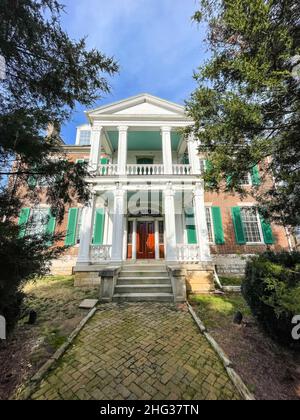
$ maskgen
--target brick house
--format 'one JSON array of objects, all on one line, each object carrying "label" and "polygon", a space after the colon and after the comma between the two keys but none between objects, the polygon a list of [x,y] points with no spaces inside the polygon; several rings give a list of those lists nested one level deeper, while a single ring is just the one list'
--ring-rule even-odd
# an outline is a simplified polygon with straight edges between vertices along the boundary
[{"label": "brick house", "polygon": [[[35,229],[61,230],[67,233],[65,243],[69,248],[65,256],[58,261],[53,261],[53,272],[65,274],[75,272],[76,284],[85,285],[103,283],[102,294],[122,296],[126,298],[149,296],[151,291],[147,285],[158,286],[152,290],[167,299],[171,285],[173,289],[179,286],[178,296],[185,293],[184,288],[194,291],[207,291],[213,287],[211,279],[214,264],[220,274],[238,274],[242,272],[246,256],[262,252],[268,247],[279,250],[288,248],[288,241],[284,227],[267,224],[258,213],[253,198],[249,195],[242,200],[238,194],[230,194],[205,192],[201,174],[208,164],[198,153],[198,143],[191,137],[185,140],[179,130],[194,123],[186,117],[183,106],[146,94],[143,94],[86,112],[87,123],[77,128],[75,145],[64,145],[68,158],[74,161],[87,161],[93,176],[88,180],[93,194],[90,205],[83,208],[76,203],[67,210],[63,224],[57,227],[52,217],[46,227],[42,224],[43,216],[49,211],[42,202],[39,207],[22,209],[19,222],[25,222],[31,218],[35,220]],[[245,185],[261,184],[261,168],[256,167],[240,182]],[[135,270],[147,280],[141,285]],[[107,285],[113,284],[112,290],[104,289]],[[152,273],[156,273],[157,280],[153,280]]]}]

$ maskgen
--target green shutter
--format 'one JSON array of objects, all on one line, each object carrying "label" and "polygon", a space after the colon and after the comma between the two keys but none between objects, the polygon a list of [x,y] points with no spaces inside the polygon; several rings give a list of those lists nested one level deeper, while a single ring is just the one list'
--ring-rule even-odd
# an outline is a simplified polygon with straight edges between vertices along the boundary
[{"label": "green shutter", "polygon": [[26,225],[28,221],[30,214],[30,208],[22,208],[20,212],[18,223],[19,226],[21,227],[19,233],[19,237],[22,238],[25,236],[26,232]]},{"label": "green shutter", "polygon": [[187,236],[188,244],[197,244],[197,238],[196,229],[194,221],[194,216],[193,209],[187,209],[187,212],[185,217],[186,223]]},{"label": "green shutter", "polygon": [[[100,164],[103,165],[107,165],[109,161],[109,160],[106,156],[105,158],[101,158],[100,160]],[[105,168],[102,168],[102,175],[105,175]]]},{"label": "green shutter", "polygon": [[[212,162],[209,160],[205,160],[205,171],[209,172],[212,171],[213,167]],[[212,183],[208,182],[207,185],[209,187],[213,186],[212,185]]]},{"label": "green shutter", "polygon": [[242,219],[241,215],[241,211],[240,207],[233,207],[232,210],[232,214],[234,229],[235,230],[236,242],[239,244],[245,244],[246,242],[244,232]]},{"label": "green shutter", "polygon": [[232,175],[228,175],[226,178],[226,186],[229,187],[230,187],[232,180]]},{"label": "green shutter", "polygon": [[71,246],[75,245],[76,241],[76,230],[78,214],[78,208],[70,208],[69,211],[68,215],[68,219],[67,234],[65,240],[65,245],[67,246]]},{"label": "green shutter", "polygon": [[105,214],[105,210],[102,208],[98,209],[96,209],[95,218],[94,233],[93,240],[93,244],[96,245],[102,245],[103,243],[104,226]]},{"label": "green shutter", "polygon": [[263,216],[261,215],[260,214],[260,218],[263,235],[265,244],[274,244],[274,236],[273,236],[271,224],[264,220]]},{"label": "green shutter", "polygon": [[212,215],[214,231],[215,243],[218,244],[223,244],[225,243],[223,227],[222,222],[221,210],[220,207],[212,207]]},{"label": "green shutter", "polygon": [[252,184],[257,186],[260,185],[261,182],[260,177],[258,166],[259,165],[256,165],[252,168],[251,173]]},{"label": "green shutter", "polygon": [[[50,208],[49,210],[49,218],[46,229],[46,233],[52,235],[54,234],[56,223],[56,219],[52,214]],[[50,239],[47,244],[49,246],[51,246],[53,243],[52,239],[51,241]]]}]

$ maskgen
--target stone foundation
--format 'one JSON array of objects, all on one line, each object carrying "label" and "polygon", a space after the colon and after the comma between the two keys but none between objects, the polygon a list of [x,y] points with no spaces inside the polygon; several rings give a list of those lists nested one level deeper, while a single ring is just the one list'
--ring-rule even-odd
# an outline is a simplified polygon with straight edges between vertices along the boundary
[{"label": "stone foundation", "polygon": [[64,275],[68,276],[73,274],[73,269],[76,264],[77,258],[77,256],[71,256],[67,255],[52,261],[51,272],[52,275]]},{"label": "stone foundation", "polygon": [[185,266],[187,272],[186,279],[186,288],[188,294],[204,294],[213,292],[215,289],[214,285],[214,281],[213,266],[209,265],[195,264],[197,265]]},{"label": "stone foundation", "polygon": [[245,255],[229,254],[227,255],[212,255],[213,262],[216,266],[216,270],[218,275],[225,276],[239,277],[245,275],[245,269],[248,258],[253,255]]}]

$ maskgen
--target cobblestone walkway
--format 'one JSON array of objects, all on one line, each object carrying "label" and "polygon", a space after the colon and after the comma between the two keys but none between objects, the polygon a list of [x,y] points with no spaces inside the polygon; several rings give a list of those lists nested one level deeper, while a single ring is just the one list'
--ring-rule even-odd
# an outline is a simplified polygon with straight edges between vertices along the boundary
[{"label": "cobblestone walkway", "polygon": [[211,348],[194,323],[185,305],[178,309],[174,305],[168,304],[145,303],[131,304],[119,304],[101,305],[94,316],[83,329],[72,345],[60,360],[57,366],[41,383],[39,388],[31,399],[94,399],[98,400],[109,399],[155,399],[159,400],[202,399],[239,399],[239,395],[232,384],[216,354]]}]

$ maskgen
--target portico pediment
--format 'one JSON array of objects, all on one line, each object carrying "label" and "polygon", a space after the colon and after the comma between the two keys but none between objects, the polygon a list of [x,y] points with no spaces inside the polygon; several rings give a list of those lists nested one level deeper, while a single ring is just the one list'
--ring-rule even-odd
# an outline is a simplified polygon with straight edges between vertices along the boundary
[{"label": "portico pediment", "polygon": [[142,94],[137,96],[130,98],[105,106],[103,106],[93,110],[87,111],[88,117],[92,119],[103,116],[118,116],[122,117],[126,116],[140,118],[152,116],[169,117],[174,118],[178,117],[182,119],[185,116],[184,107],[174,103],[156,97],[148,94]]}]

